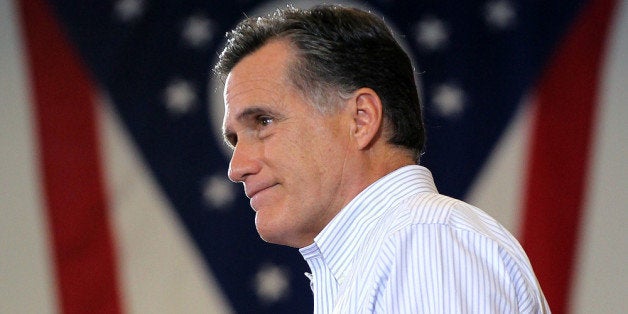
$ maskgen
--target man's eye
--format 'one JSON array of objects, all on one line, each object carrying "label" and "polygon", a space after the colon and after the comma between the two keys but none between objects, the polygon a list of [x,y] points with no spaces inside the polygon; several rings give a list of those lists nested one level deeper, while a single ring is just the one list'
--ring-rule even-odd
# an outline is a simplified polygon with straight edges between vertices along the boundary
[{"label": "man's eye", "polygon": [[263,126],[266,126],[272,123],[274,119],[272,117],[268,116],[259,116],[258,119],[258,123]]}]

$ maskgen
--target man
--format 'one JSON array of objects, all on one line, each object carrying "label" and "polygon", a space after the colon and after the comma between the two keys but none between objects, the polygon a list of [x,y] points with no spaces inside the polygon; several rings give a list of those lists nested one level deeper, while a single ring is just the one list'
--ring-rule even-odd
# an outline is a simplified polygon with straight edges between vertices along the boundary
[{"label": "man", "polygon": [[460,201],[438,194],[429,171],[417,164],[425,142],[420,103],[411,62],[382,20],[364,11],[336,6],[321,6],[308,10],[288,8],[266,17],[245,19],[228,36],[228,41],[214,70],[225,82],[224,136],[233,149],[228,176],[231,180],[242,183],[256,215],[256,229],[265,241],[298,248],[310,267],[316,313],[546,313],[549,309],[527,258],[517,241],[496,221],[478,209]]}]

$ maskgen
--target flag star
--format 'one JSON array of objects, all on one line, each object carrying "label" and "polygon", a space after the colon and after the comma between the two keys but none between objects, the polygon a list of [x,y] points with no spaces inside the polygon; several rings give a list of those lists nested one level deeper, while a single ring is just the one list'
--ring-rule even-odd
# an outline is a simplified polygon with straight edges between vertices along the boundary
[{"label": "flag star", "polygon": [[448,31],[446,25],[439,19],[432,17],[427,17],[418,22],[415,27],[415,39],[420,46],[425,49],[432,51],[440,49],[446,45],[449,37]]},{"label": "flag star", "polygon": [[286,270],[274,265],[264,265],[258,272],[255,277],[255,289],[258,296],[262,302],[269,303],[273,303],[278,301],[287,296],[289,288],[288,274]]},{"label": "flag star", "polygon": [[226,179],[226,177],[222,175],[213,175],[207,179],[204,183],[203,190],[203,196],[206,203],[208,205],[215,209],[224,209],[228,204],[232,202],[235,198],[234,184]]},{"label": "flag star", "polygon": [[124,22],[128,22],[137,18],[143,14],[144,8],[144,4],[143,0],[118,0],[115,5],[115,14],[118,19]]},{"label": "flag star", "polygon": [[174,79],[167,87],[164,94],[164,100],[168,109],[171,113],[179,115],[187,113],[193,108],[196,103],[197,99],[195,88],[190,82],[182,79]]},{"label": "flag star", "polygon": [[196,15],[189,17],[185,23],[183,30],[183,37],[187,44],[193,47],[200,47],[204,45],[213,38],[214,32],[213,24],[207,17],[200,15]]},{"label": "flag star", "polygon": [[465,101],[465,95],[462,89],[455,85],[451,84],[444,84],[437,87],[432,94],[432,101],[439,113],[440,114],[445,117],[454,117],[460,115],[464,109]]},{"label": "flag star", "polygon": [[516,13],[515,9],[513,5],[510,1],[506,0],[495,0],[487,3],[485,7],[485,18],[487,23],[491,26],[497,29],[506,29],[512,26],[516,21]]}]

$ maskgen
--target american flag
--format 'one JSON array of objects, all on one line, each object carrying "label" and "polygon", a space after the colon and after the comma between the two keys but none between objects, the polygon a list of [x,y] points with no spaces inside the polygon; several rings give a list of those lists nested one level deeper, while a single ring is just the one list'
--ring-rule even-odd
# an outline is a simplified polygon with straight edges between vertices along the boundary
[{"label": "american flag", "polygon": [[[312,313],[312,295],[304,272],[309,270],[297,250],[262,242],[255,231],[252,212],[240,187],[226,180],[229,153],[222,143],[219,128],[223,110],[219,84],[211,78],[211,68],[224,41],[224,34],[242,18],[285,6],[285,1],[23,0],[0,0],[0,230],[0,313]],[[490,213],[515,234],[527,251],[554,313],[621,313],[627,308],[628,223],[628,148],[628,5],[627,1],[591,0],[518,1],[514,0],[439,1],[361,0],[356,4],[384,16],[415,60],[425,107],[429,143],[421,163],[432,170],[441,193],[466,200]],[[294,1],[295,6],[308,7],[316,1]]]}]

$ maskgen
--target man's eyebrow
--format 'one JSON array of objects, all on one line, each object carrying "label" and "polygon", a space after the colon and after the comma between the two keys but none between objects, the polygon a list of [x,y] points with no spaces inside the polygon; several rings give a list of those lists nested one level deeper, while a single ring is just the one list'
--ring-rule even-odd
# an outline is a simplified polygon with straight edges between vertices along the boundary
[{"label": "man's eyebrow", "polygon": [[276,113],[272,110],[264,106],[254,106],[245,109],[236,116],[236,121],[240,122],[244,121],[248,119],[252,116],[267,115],[276,115]]}]

